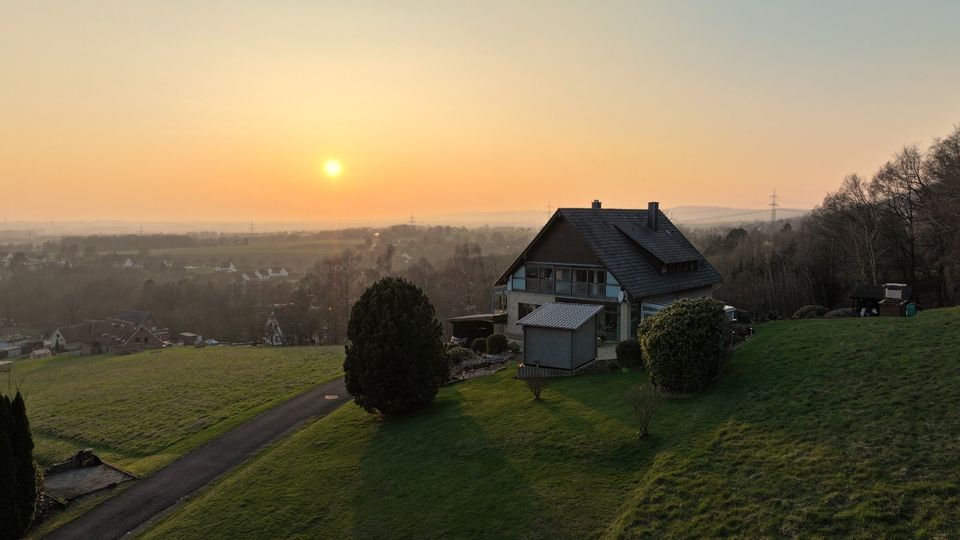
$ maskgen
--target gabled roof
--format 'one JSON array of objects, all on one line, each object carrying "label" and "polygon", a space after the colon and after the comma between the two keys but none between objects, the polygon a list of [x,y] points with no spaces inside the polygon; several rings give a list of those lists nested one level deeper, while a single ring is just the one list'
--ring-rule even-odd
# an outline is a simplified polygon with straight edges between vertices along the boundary
[{"label": "gabled roof", "polygon": [[[665,215],[658,211],[658,225],[656,230],[647,227],[648,210],[576,208],[560,208],[500,279],[497,283],[504,283],[517,266],[523,262],[526,252],[539,241],[543,234],[556,220],[565,219],[582,238],[604,266],[634,299],[713,285],[722,282],[721,276]],[[666,264],[697,261],[697,269],[693,271],[661,274],[660,269],[653,266],[656,261]]]},{"label": "gabled roof", "polygon": [[556,302],[547,302],[515,323],[522,326],[532,326],[546,328],[577,330],[593,317],[603,310],[603,306],[598,304],[587,304]]},{"label": "gabled roof", "polygon": [[110,318],[137,324],[143,324],[147,319],[151,317],[151,312],[132,310],[122,310]]}]

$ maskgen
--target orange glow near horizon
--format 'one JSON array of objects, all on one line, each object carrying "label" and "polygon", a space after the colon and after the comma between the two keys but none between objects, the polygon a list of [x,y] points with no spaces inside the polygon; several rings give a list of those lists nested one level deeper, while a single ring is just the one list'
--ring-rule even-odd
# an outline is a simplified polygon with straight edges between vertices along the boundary
[{"label": "orange glow near horizon", "polygon": [[15,3],[0,21],[0,180],[1,218],[38,221],[111,220],[359,221],[474,212],[541,211],[548,206],[586,206],[597,197],[608,207],[701,205],[764,208],[773,187],[788,207],[812,207],[853,171],[868,177],[900,147],[945,135],[960,118],[960,70],[945,70],[960,42],[951,22],[960,17],[960,6],[948,2],[919,9],[891,4],[868,12],[848,6],[682,3],[608,5],[493,2],[475,6],[444,3],[420,10],[384,2],[374,9],[346,4],[302,4],[284,0],[222,7],[209,3],[158,5],[103,0],[101,8],[66,2],[51,10],[41,2]]}]

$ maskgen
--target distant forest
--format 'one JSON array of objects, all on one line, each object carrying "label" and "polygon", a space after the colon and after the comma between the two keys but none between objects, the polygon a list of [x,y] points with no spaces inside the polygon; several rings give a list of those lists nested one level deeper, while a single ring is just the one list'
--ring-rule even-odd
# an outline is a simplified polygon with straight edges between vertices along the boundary
[{"label": "distant forest", "polygon": [[[0,269],[0,327],[15,324],[44,330],[129,308],[149,310],[174,332],[189,331],[228,341],[259,340],[272,304],[292,302],[311,307],[309,323],[326,343],[343,343],[350,308],[364,288],[383,275],[401,275],[424,289],[442,318],[491,310],[491,284],[537,232],[531,229],[505,228],[420,227],[405,225],[380,229],[368,228],[249,237],[241,235],[138,235],[67,237],[37,245],[0,245],[0,254],[13,251],[18,255],[9,268]],[[729,304],[762,315],[790,316],[798,307],[815,303],[831,308],[850,306],[849,294],[857,284],[904,283],[914,285],[921,308],[960,305],[960,131],[958,127],[948,137],[935,139],[928,147],[906,146],[868,178],[852,174],[809,215],[789,220],[710,229],[685,229],[686,234],[720,272],[724,283],[715,295]],[[285,259],[295,272],[290,280],[244,282],[237,274],[186,272],[186,263],[216,265],[224,258],[205,247],[250,243],[249,253],[236,262],[263,266],[277,262],[256,253],[257,245],[296,245],[295,255]],[[310,241],[327,242],[338,251],[310,257]],[[134,270],[116,267],[125,258],[133,256],[142,267]],[[150,253],[173,248],[176,252]]]}]

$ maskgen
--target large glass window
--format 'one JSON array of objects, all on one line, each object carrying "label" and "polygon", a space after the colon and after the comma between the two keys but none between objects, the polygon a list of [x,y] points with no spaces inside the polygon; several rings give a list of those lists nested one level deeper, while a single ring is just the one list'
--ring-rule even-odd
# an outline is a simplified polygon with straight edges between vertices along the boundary
[{"label": "large glass window", "polygon": [[539,278],[540,274],[540,265],[526,265],[526,291],[535,292],[539,292],[540,288],[540,282]]},{"label": "large glass window", "polygon": [[606,293],[605,287],[606,281],[606,270],[589,270],[589,296],[594,297],[604,297]]},{"label": "large glass window", "polygon": [[619,298],[620,290],[620,286],[616,279],[611,273],[607,272],[606,275],[606,281],[605,296],[609,298]]},{"label": "large glass window", "polygon": [[572,294],[572,270],[568,267],[556,267],[555,272],[555,289],[557,294]]},{"label": "large glass window", "polygon": [[526,274],[525,267],[521,266],[514,274],[512,277],[512,289],[516,291],[526,291],[526,285],[525,278]]},{"label": "large glass window", "polygon": [[589,291],[588,286],[588,269],[574,269],[572,272],[573,279],[572,286],[572,294],[575,296],[588,296]]},{"label": "large glass window", "polygon": [[554,292],[554,271],[553,267],[547,266],[540,266],[540,293],[553,294]]},{"label": "large glass window", "polygon": [[518,303],[518,313],[517,320],[521,319],[532,312],[540,306],[540,305],[524,303]]}]

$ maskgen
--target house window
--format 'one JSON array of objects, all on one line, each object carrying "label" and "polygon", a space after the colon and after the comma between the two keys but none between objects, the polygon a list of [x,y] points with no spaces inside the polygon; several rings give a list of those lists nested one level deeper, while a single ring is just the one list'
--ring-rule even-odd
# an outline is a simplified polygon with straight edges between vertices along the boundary
[{"label": "house window", "polygon": [[588,296],[589,291],[588,282],[589,273],[587,269],[575,269],[571,272],[573,277],[572,288],[572,294],[575,296]]},{"label": "house window", "polygon": [[518,303],[518,315],[517,320],[521,319],[532,312],[541,305],[522,303]]},{"label": "house window", "polygon": [[661,273],[665,274],[695,272],[698,268],[698,261],[684,261],[686,262],[663,264],[661,267]]},{"label": "house window", "polygon": [[540,265],[526,265],[526,291],[533,292],[539,292],[540,288],[540,282],[539,278],[540,274]]},{"label": "house window", "polygon": [[606,281],[605,296],[609,298],[619,298],[620,290],[620,286],[618,282],[615,278],[611,273],[607,272],[606,275]]},{"label": "house window", "polygon": [[525,275],[525,267],[521,266],[512,276],[512,290],[521,291],[526,290]]},{"label": "house window", "polygon": [[543,293],[552,294],[555,292],[554,285],[554,271],[553,267],[547,266],[540,266],[540,292]]},{"label": "house window", "polygon": [[594,297],[604,297],[606,294],[606,270],[589,270],[589,296]]},{"label": "house window", "polygon": [[555,290],[557,294],[572,294],[572,270],[568,267],[556,267],[555,272]]}]

